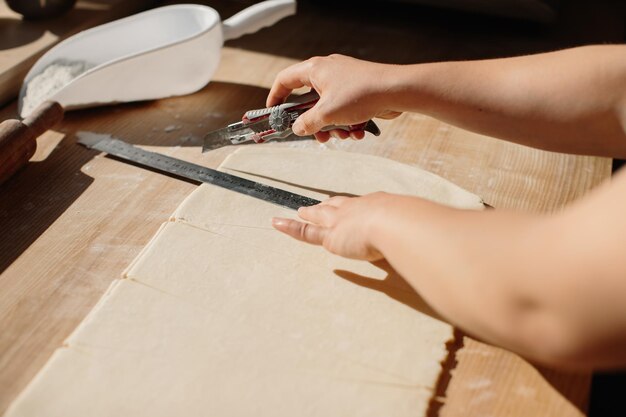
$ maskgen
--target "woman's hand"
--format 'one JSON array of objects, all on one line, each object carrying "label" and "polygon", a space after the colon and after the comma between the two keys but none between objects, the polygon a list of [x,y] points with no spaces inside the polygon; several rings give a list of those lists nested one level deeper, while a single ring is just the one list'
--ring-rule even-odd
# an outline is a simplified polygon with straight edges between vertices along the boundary
[{"label": "woman's hand", "polygon": [[272,222],[276,229],[296,239],[309,243],[322,246],[332,253],[349,258],[373,261],[379,260],[383,258],[382,254],[372,245],[372,225],[381,221],[382,210],[386,202],[394,197],[390,194],[382,193],[375,193],[360,197],[333,197],[315,206],[307,207],[301,207],[298,211],[299,216],[308,223],[282,218],[274,218]]},{"label": "woman's hand", "polygon": [[294,89],[306,86],[316,90],[320,97],[316,105],[298,118],[292,128],[294,133],[299,136],[314,135],[319,142],[327,142],[331,137],[360,139],[364,138],[364,130],[349,132],[337,129],[327,132],[321,132],[321,128],[332,125],[352,125],[365,122],[374,117],[385,118],[394,118],[401,114],[390,107],[390,92],[394,78],[389,74],[396,66],[368,62],[340,55],[331,55],[327,57],[315,57],[289,67],[279,73],[276,78],[267,99],[267,107],[282,103]]}]

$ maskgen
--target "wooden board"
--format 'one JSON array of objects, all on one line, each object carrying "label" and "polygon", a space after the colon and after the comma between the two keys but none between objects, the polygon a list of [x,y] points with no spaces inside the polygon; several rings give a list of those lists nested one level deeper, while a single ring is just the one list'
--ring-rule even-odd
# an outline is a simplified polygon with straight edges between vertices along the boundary
[{"label": "wooden board", "polygon": [[[498,27],[486,37],[483,21],[477,27],[459,26],[450,15],[403,6],[382,13],[365,7],[353,10],[339,6],[330,13],[326,4],[303,3],[299,15],[257,34],[228,44],[213,83],[196,94],[186,97],[69,113],[62,127],[39,138],[39,149],[28,168],[0,189],[0,306],[0,414],[90,310],[113,279],[117,278],[159,227],[195,186],[189,183],[126,165],[75,145],[77,130],[114,134],[140,146],[214,167],[232,150],[223,149],[202,155],[198,147],[203,134],[237,119],[247,109],[260,107],[277,71],[306,56],[338,51],[375,60],[394,62],[418,62],[436,59],[505,55],[555,47],[561,38],[562,32],[540,38],[517,28]],[[406,114],[397,120],[380,122],[383,136],[359,142],[334,142],[326,146],[344,150],[379,155],[428,169],[480,195],[493,206],[542,211],[554,210],[579,197],[610,175],[609,159],[570,156],[534,150],[463,131],[422,115]],[[433,415],[583,416],[588,394],[589,375],[573,376],[536,367],[510,353],[466,338],[449,365],[453,379],[440,381],[443,407],[433,406]],[[242,5],[217,1],[212,4],[226,17]],[[3,119],[15,113],[15,103],[0,111]],[[617,31],[592,31],[592,37],[604,32],[606,41]],[[321,146],[304,140],[289,146]],[[576,37],[586,29],[577,21]],[[452,21],[454,30],[439,29]]]},{"label": "wooden board", "polygon": [[20,15],[9,9],[5,2],[0,2],[0,105],[4,104],[17,96],[19,89],[26,74],[39,56],[60,41],[80,31],[139,10],[153,3],[153,0],[106,0],[88,1],[84,0],[77,2],[76,6],[69,12],[56,18],[38,21],[23,21]]}]

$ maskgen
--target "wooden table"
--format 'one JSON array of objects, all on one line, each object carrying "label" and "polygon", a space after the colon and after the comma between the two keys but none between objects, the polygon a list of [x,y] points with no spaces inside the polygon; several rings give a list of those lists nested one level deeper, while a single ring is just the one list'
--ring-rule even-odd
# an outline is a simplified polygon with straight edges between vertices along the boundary
[{"label": "wooden table", "polygon": [[[38,138],[38,150],[27,169],[0,188],[0,346],[0,409],[1,413],[90,310],[109,285],[120,274],[184,198],[194,189],[194,185],[115,161],[76,145],[76,131],[83,130],[112,134],[141,146],[215,168],[232,149],[221,149],[202,156],[198,147],[203,134],[237,119],[244,110],[261,106],[276,72],[306,56],[337,51],[374,60],[403,63],[443,59],[497,56],[552,48],[575,41],[559,39],[564,22],[553,29],[526,29],[523,25],[480,19],[468,24],[466,16],[403,5],[381,11],[371,7],[356,9],[304,2],[300,7],[300,14],[258,34],[229,43],[223,51],[222,62],[213,82],[197,94],[186,97],[73,112],[57,130]],[[534,150],[463,131],[422,115],[406,114],[394,121],[381,121],[382,137],[358,142],[332,142],[329,148],[380,155],[430,170],[479,195],[495,207],[550,212],[579,197],[610,175],[610,159],[568,156]],[[445,416],[579,416],[585,413],[590,375],[569,375],[534,366],[512,354],[460,335],[439,387],[439,401],[432,404],[431,414]],[[223,1],[211,3],[226,17],[242,6]],[[15,102],[0,111],[2,120],[15,114]],[[316,142],[294,142],[292,146],[321,147]],[[602,39],[610,38],[614,33],[605,28]]]}]

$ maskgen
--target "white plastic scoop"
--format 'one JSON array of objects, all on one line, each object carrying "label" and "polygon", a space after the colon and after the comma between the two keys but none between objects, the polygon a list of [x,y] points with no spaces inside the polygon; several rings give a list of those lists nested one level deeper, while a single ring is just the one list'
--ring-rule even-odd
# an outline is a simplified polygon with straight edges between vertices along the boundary
[{"label": "white plastic scoop", "polygon": [[[223,42],[257,31],[295,13],[296,0],[269,0],[251,6],[221,23],[219,14],[211,7],[193,4],[167,6],[147,11],[84,31],[58,44],[39,59],[26,76],[20,92],[18,104],[21,117],[26,117],[45,99],[58,102],[66,110],[105,104],[153,99],[188,94],[199,90],[209,82],[219,63]],[[33,89],[56,83],[55,93],[48,97]],[[54,69],[66,69],[65,77],[55,77]]]},{"label": "white plastic scoop", "polygon": [[113,103],[155,99],[192,93],[204,87],[211,79],[219,63],[223,41],[254,32],[294,13],[296,6],[295,0],[269,0],[253,5],[221,23],[219,14],[210,7],[192,4],[168,6],[151,10],[82,32],[60,43],[40,58],[27,75],[20,93],[18,104],[22,120],[6,120],[0,124],[0,185],[29,162],[36,149],[36,138],[62,120],[65,110]]}]

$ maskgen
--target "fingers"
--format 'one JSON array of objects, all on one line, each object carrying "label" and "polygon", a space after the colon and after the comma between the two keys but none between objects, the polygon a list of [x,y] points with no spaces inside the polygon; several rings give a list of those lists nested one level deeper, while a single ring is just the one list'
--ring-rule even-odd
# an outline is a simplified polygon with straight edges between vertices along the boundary
[{"label": "fingers", "polygon": [[320,205],[328,205],[333,207],[338,208],[346,202],[350,200],[351,198],[352,197],[340,196],[334,196],[320,203]]},{"label": "fingers", "polygon": [[360,131],[348,132],[342,129],[336,129],[329,131],[320,131],[314,134],[317,141],[321,143],[325,143],[329,141],[333,137],[340,139],[346,139],[351,138],[357,140],[362,139],[365,135],[365,131]]},{"label": "fingers", "polygon": [[330,131],[332,137],[333,137],[344,140],[345,139],[351,138],[355,140],[359,140],[363,139],[365,135],[365,131],[361,130],[348,131],[341,129],[334,129]]},{"label": "fingers", "polygon": [[314,135],[317,141],[321,143],[325,143],[329,141],[331,138],[331,136],[329,132],[320,131],[320,132],[315,133]]},{"label": "fingers", "polygon": [[349,138],[351,133],[347,131],[342,129],[334,129],[329,131],[330,135],[335,138],[343,140]]},{"label": "fingers", "polygon": [[322,120],[322,118],[318,117],[318,109],[321,103],[321,99],[315,106],[298,117],[292,126],[293,133],[299,136],[303,136],[312,135],[318,133],[326,125]]},{"label": "fingers", "polygon": [[312,87],[311,81],[309,77],[309,65],[307,60],[293,65],[285,69],[278,74],[274,82],[266,100],[267,107],[269,107],[283,103],[284,101],[294,89],[305,86]]},{"label": "fingers", "polygon": [[326,228],[308,223],[305,223],[294,220],[281,218],[273,218],[272,223],[273,227],[282,232],[298,240],[316,245],[322,245],[327,232]]},{"label": "fingers", "polygon": [[298,214],[302,219],[315,224],[322,226],[327,227],[331,225],[336,214],[336,207],[328,204],[319,204],[314,206],[308,207],[300,207],[298,210]]},{"label": "fingers", "polygon": [[308,223],[302,222],[296,220],[281,218],[272,218],[272,226],[279,231],[301,241],[317,245],[323,245],[331,226],[334,225],[337,208],[347,201],[351,199],[351,197],[337,196],[326,200],[318,205],[307,207],[301,207],[298,211],[298,215],[304,220],[308,221]]},{"label": "fingers", "polygon": [[343,140],[350,138],[354,140],[362,140],[365,136],[365,130],[357,130],[349,132],[343,129],[333,129],[326,131],[321,131],[314,134],[315,137],[319,142],[324,143],[334,137],[335,138]]},{"label": "fingers", "polygon": [[350,132],[350,137],[355,140],[362,140],[365,136],[365,131],[363,130],[358,130]]}]

